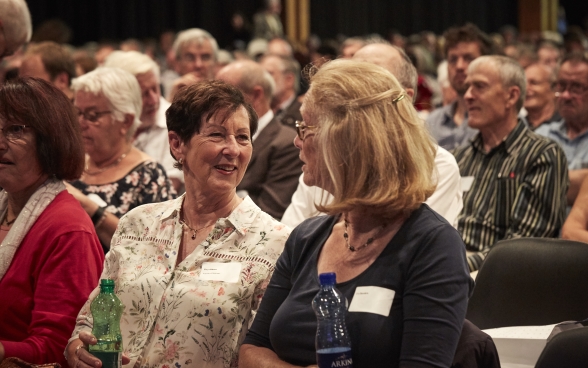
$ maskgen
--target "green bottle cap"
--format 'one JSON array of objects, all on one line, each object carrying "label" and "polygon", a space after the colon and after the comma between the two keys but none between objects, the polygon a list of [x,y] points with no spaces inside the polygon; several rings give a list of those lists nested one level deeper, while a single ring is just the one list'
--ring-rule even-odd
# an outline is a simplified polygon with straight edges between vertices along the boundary
[{"label": "green bottle cap", "polygon": [[101,286],[109,286],[114,287],[115,283],[114,280],[110,279],[101,279],[100,287]]}]

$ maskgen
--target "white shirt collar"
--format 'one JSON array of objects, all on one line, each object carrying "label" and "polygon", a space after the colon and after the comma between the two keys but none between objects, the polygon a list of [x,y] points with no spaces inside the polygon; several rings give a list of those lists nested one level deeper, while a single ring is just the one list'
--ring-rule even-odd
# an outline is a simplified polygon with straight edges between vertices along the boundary
[{"label": "white shirt collar", "polygon": [[253,140],[254,142],[261,132],[270,122],[273,119],[274,115],[273,111],[270,108],[267,113],[262,116],[258,119],[258,128],[256,132],[252,138],[252,142]]}]

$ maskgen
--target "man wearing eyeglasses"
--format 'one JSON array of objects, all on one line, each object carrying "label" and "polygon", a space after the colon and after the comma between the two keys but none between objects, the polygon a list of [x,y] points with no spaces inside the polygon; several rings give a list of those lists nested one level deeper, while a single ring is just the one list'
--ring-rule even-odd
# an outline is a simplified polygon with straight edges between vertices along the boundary
[{"label": "man wearing eyeglasses", "polygon": [[177,71],[181,77],[174,81],[170,91],[165,91],[166,98],[171,102],[177,90],[182,87],[204,80],[212,80],[217,70],[218,54],[218,44],[214,37],[208,32],[202,29],[196,28],[191,28],[178,33],[171,50],[175,53]]},{"label": "man wearing eyeglasses", "polygon": [[0,60],[15,53],[22,45],[30,40],[32,33],[31,17],[25,0],[0,0]]},{"label": "man wearing eyeglasses", "polygon": [[588,59],[581,53],[572,53],[564,58],[559,71],[555,88],[559,113],[563,119],[559,121],[540,126],[535,132],[553,139],[561,145],[567,157],[570,180],[570,187],[567,193],[567,203],[572,206],[577,196],[583,179],[588,176]]}]

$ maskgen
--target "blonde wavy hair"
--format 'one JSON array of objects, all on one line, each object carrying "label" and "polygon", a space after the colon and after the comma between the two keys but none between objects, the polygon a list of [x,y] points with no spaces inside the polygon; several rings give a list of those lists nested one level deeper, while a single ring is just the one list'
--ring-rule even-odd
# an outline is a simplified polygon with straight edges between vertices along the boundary
[{"label": "blonde wavy hair", "polygon": [[329,204],[317,204],[317,210],[333,215],[362,207],[374,214],[391,219],[408,214],[419,207],[434,191],[436,187],[434,176],[436,147],[423,122],[419,119],[410,99],[395,77],[388,71],[374,64],[349,60],[336,60],[325,64],[320,69],[308,71],[311,88],[305,99],[305,112],[312,116],[318,127],[314,139],[318,157],[316,168],[322,174],[316,176],[322,182],[317,185],[328,189],[335,199]]}]

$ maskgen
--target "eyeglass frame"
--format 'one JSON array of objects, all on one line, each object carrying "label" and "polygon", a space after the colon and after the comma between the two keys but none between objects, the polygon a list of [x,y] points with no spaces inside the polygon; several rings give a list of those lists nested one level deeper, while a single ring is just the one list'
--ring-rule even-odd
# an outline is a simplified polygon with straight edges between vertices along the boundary
[{"label": "eyeglass frame", "polygon": [[306,137],[305,129],[313,130],[318,128],[318,126],[316,126],[306,125],[304,121],[297,121],[299,120],[295,121],[295,126],[297,134],[299,139],[303,141]]},{"label": "eyeglass frame", "polygon": [[[76,108],[76,114],[78,119],[83,116],[84,121],[85,121],[92,125],[98,125],[99,123],[99,119],[103,116],[107,114],[111,114],[113,112],[109,110],[94,112],[96,111],[89,111],[91,112],[84,111],[84,112],[79,109]],[[89,113],[92,113],[96,115],[96,117],[91,119],[88,116]]]},{"label": "eyeglass frame", "polygon": [[581,83],[575,82],[567,82],[566,80],[564,87],[565,88],[560,88],[560,85],[563,84],[561,81],[556,81],[553,88],[555,92],[561,95],[561,93],[565,92],[566,90],[571,94],[577,95],[578,96],[584,94],[587,90],[588,92],[588,86]]},{"label": "eyeglass frame", "polygon": [[[19,124],[12,124],[0,129],[0,131],[3,137],[8,141],[13,143],[21,139],[22,139],[23,136],[25,132],[25,129],[29,128],[33,128],[29,125]],[[19,136],[15,138],[9,138],[5,130],[9,128],[15,127],[15,126],[23,128],[22,132],[19,132],[20,136]]]}]

